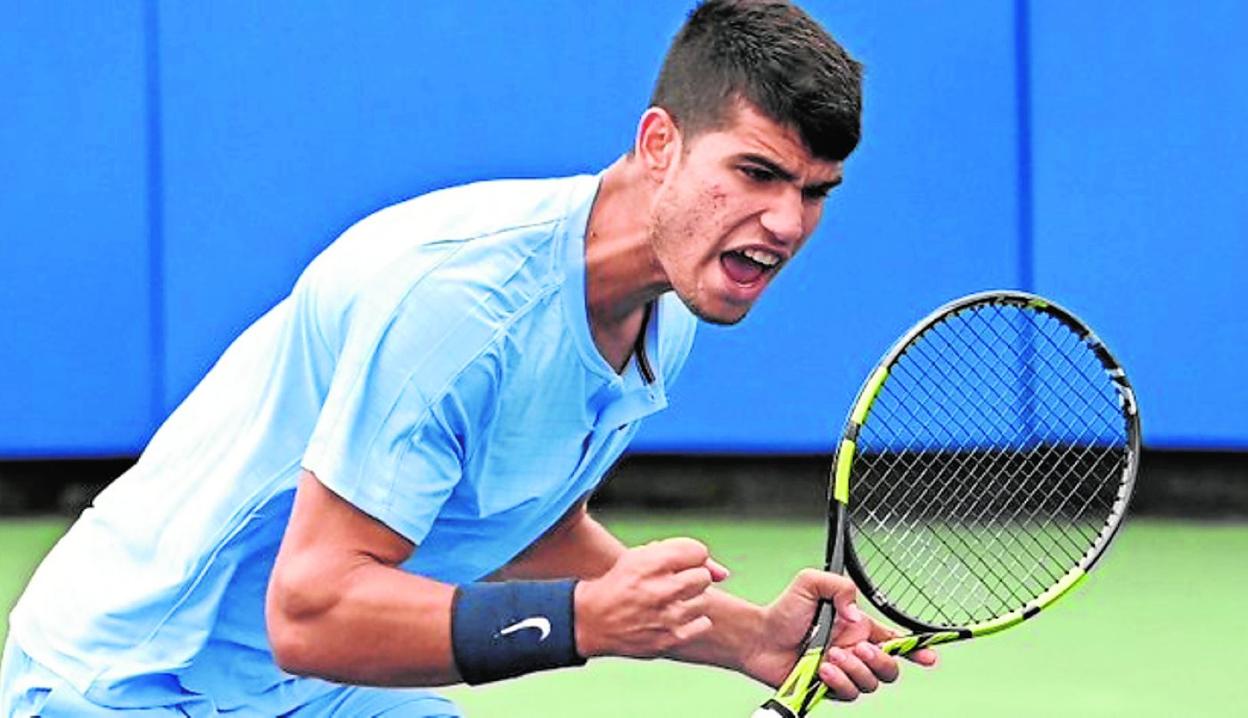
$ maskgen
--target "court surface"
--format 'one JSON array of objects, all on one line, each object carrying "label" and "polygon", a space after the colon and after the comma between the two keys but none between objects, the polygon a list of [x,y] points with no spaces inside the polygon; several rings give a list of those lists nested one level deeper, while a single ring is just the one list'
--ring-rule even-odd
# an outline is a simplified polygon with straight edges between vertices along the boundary
[{"label": "court surface", "polygon": [[[1222,524],[1130,519],[1124,533],[1088,582],[1066,600],[1028,624],[996,636],[941,649],[941,665],[931,672],[908,666],[898,687],[864,698],[852,706],[827,705],[813,715],[851,714],[861,716],[921,715],[926,718],[1129,716],[1133,718],[1235,715],[1248,698],[1248,653],[1242,645],[1248,630],[1248,523]],[[632,718],[640,715],[717,717],[746,716],[769,691],[733,673],[660,661],[644,662],[605,658],[582,669],[542,674],[480,688],[448,690],[470,716],[514,716]],[[692,535],[708,542],[717,558],[734,570],[726,588],[760,602],[772,598],[799,568],[818,562],[823,550],[823,526],[816,522],[788,523],[676,514],[654,517],[622,514],[605,516],[606,523],[630,544],[675,535]],[[65,527],[63,519],[0,519],[0,607],[8,609],[37,560]],[[0,616],[0,635],[7,626]]]}]

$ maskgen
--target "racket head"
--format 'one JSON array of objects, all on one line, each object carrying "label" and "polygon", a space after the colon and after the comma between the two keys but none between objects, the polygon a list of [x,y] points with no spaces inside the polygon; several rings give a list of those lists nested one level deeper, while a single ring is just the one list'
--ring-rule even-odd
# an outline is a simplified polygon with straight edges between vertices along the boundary
[{"label": "racket head", "polygon": [[925,645],[989,634],[1030,618],[1081,581],[1103,555],[1119,529],[1134,490],[1140,444],[1139,417],[1134,392],[1120,364],[1096,335],[1070,311],[1035,294],[1004,290],[969,295],[942,306],[913,327],[888,350],[859,393],[838,446],[830,494],[830,521],[844,517],[829,536],[829,565],[840,558],[862,592],[887,618],[919,635],[889,643],[889,653],[903,653]]}]

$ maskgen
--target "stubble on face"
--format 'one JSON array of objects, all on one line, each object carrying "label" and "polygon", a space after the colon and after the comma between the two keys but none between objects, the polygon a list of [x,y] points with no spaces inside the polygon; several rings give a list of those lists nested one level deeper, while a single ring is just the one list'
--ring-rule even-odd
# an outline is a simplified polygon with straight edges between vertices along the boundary
[{"label": "stubble on face", "polygon": [[671,288],[694,315],[705,322],[726,326],[737,324],[744,318],[749,308],[715,301],[713,288],[707,286],[707,274],[700,266],[710,261],[702,255],[713,241],[724,232],[717,219],[727,202],[727,192],[713,184],[704,185],[696,181],[676,181],[657,200],[649,223],[648,236],[654,254],[664,268]]},{"label": "stubble on face", "polygon": [[[695,315],[710,323],[729,325],[739,323],[784,265],[795,256],[820,220],[824,196],[840,182],[841,164],[813,158],[795,130],[773,121],[747,104],[740,103],[730,125],[689,138],[655,195],[647,225],[651,255],[663,291],[673,290]],[[765,254],[762,262],[750,266],[748,252]]]}]

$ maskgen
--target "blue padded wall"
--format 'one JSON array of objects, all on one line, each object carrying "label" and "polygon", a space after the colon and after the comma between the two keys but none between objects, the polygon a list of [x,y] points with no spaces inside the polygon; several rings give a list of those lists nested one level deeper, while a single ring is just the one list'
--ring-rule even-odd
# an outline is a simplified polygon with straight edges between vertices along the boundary
[{"label": "blue padded wall", "polygon": [[[627,149],[666,43],[680,22],[681,11],[639,15],[570,1],[539,16],[518,9],[482,14],[471,23],[443,6],[398,4],[351,11],[301,7],[168,6],[161,22],[165,132],[169,406],[187,392],[226,343],[288,287],[302,263],[363,212],[417,192],[469,179],[595,171]],[[833,14],[829,3],[810,5],[869,64],[867,138],[830,206],[824,229],[745,325],[729,331],[706,328],[668,412],[649,424],[634,446],[643,450],[824,450],[862,371],[910,318],[961,289],[1013,284],[1015,274],[1012,8],[986,1],[974,8],[936,18],[880,10],[865,2]],[[954,46],[958,56],[935,68],[928,55]],[[987,68],[965,81],[959,76],[965,66]]]},{"label": "blue padded wall", "polygon": [[1118,354],[1136,385],[1146,441],[1151,445],[1192,448],[1248,448],[1248,383],[1242,369],[1248,354],[1248,315],[1241,311],[1248,257],[1248,94],[1243,34],[1248,25],[1248,4],[1216,1],[1191,5],[1161,2],[1136,3],[1127,11],[1103,3],[1037,2],[1032,5],[1035,187],[1036,286],[1086,316]]},{"label": "blue padded wall", "polygon": [[0,23],[0,75],[5,107],[0,126],[0,311],[6,335],[0,358],[0,457],[99,455],[138,451],[156,419],[151,407],[155,364],[159,361],[151,343],[146,127],[144,22],[138,0],[103,3],[19,3],[6,5]]},{"label": "blue padded wall", "polygon": [[655,418],[638,439],[638,448],[667,451],[786,452],[830,451],[860,382],[897,335],[939,303],[965,292],[1017,284],[1016,148],[1013,19],[1011,4],[987,0],[929,7],[921,14],[909,6],[868,2],[811,2],[807,6],[866,66],[864,141],[847,163],[845,184],[828,201],[821,228],[740,326],[727,329],[703,326],[669,412]]},{"label": "blue padded wall", "polygon": [[[523,3],[161,3],[130,0],[115,3],[17,4],[0,24],[0,67],[14,107],[0,123],[0,304],[10,336],[0,360],[0,457],[132,454],[245,326],[287,291],[304,264],[351,222],[382,206],[431,189],[474,179],[595,172],[628,148],[667,43],[693,0],[638,5],[622,1]],[[1139,387],[1147,443],[1167,447],[1248,448],[1248,381],[1238,377],[1248,330],[1235,302],[1248,255],[1244,244],[1248,91],[1236,29],[1247,26],[1248,10],[1227,1],[1180,9],[1160,0],[1116,10],[1097,4],[985,0],[923,4],[814,0],[804,5],[867,64],[865,137],[810,244],[741,327],[703,327],[686,371],[672,392],[673,408],[648,423],[634,447],[644,451],[826,452],[862,377],[895,336],[934,306],[957,295],[993,287],[1035,288],[1085,316],[1115,348]]]},{"label": "blue padded wall", "polygon": [[668,36],[680,20],[680,13],[634,13],[623,3],[606,7],[568,0],[543,4],[540,14],[524,3],[486,3],[474,10],[457,3],[165,4],[161,24],[166,152],[166,210],[169,374],[166,409],[184,396],[233,336],[289,289],[303,264],[349,224],[379,207],[432,189],[471,180],[595,171],[626,150]]}]

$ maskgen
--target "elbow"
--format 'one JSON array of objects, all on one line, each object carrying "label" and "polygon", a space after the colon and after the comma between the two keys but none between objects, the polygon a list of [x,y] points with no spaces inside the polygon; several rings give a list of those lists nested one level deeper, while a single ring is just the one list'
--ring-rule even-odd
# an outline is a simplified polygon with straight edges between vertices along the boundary
[{"label": "elbow", "polygon": [[284,617],[266,613],[266,625],[269,643],[275,663],[283,672],[300,676],[312,676],[318,673],[315,666],[309,644],[305,637],[305,633],[298,625]]},{"label": "elbow", "polygon": [[313,639],[319,619],[324,616],[326,610],[316,608],[315,604],[321,603],[304,588],[282,581],[275,575],[269,586],[266,597],[265,614],[266,631],[274,661],[281,670],[294,675],[305,676],[324,676],[324,666],[320,665],[317,647],[322,643]]}]

